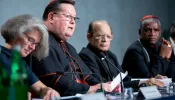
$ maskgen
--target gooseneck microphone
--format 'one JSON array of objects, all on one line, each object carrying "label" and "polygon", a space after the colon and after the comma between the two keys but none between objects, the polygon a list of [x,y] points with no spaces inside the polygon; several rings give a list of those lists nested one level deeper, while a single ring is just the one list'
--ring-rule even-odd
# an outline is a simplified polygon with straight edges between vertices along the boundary
[{"label": "gooseneck microphone", "polygon": [[[120,83],[121,87],[121,93],[125,92],[124,91],[124,87],[121,73],[122,71],[116,66],[108,59],[107,59],[106,55],[102,52],[100,54],[102,58],[101,59],[101,60],[105,60],[111,64],[112,66],[116,67],[120,75],[120,79],[121,79]],[[107,65],[107,67],[108,67],[108,66]]]},{"label": "gooseneck microphone", "polygon": [[56,71],[56,74],[61,75],[67,76],[65,75],[69,74],[73,74],[75,77],[76,79],[76,74],[83,75],[83,74],[86,75],[94,75],[99,77],[100,79],[100,90],[99,89],[96,91],[100,92],[101,90],[101,92],[105,93],[104,88],[103,90],[102,82],[103,84],[101,76],[95,73],[86,73],[82,72],[84,73],[76,72],[68,72]]}]

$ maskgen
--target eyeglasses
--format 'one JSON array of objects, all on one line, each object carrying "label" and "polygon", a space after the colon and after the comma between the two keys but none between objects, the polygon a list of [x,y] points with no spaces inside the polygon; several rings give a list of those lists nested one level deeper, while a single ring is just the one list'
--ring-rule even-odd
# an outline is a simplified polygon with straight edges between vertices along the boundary
[{"label": "eyeglasses", "polygon": [[26,34],[27,33],[23,33],[26,35],[24,36],[27,36],[28,43],[29,41],[31,45],[35,45],[35,47],[39,45],[39,43],[36,43],[34,39]]},{"label": "eyeglasses", "polygon": [[52,13],[55,14],[59,14],[63,15],[66,19],[70,21],[75,20],[73,21],[77,22],[81,19],[78,17],[73,17],[73,16],[62,13]]},{"label": "eyeglasses", "polygon": [[113,39],[113,35],[95,35],[95,39],[101,40],[105,38],[109,40],[112,40]]}]

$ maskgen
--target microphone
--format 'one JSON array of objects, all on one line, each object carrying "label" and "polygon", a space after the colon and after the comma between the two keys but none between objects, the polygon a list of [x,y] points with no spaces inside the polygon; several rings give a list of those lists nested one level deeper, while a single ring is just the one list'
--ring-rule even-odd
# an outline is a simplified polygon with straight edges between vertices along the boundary
[{"label": "microphone", "polygon": [[75,77],[76,79],[76,75],[74,74],[84,75],[82,74],[89,75],[94,75],[99,77],[100,79],[100,89],[97,89],[96,92],[101,92],[105,93],[104,88],[103,90],[102,82],[103,84],[101,76],[95,73],[86,73],[82,72],[84,73],[76,72],[68,72],[56,71],[56,74],[67,76],[65,75],[69,74],[73,74]]},{"label": "microphone", "polygon": [[122,71],[109,60],[108,60],[106,56],[102,51],[100,54],[102,58],[101,59],[101,60],[105,60],[111,64],[112,66],[116,67],[120,75],[121,83],[120,81],[121,89],[121,93],[125,92],[124,91],[124,87],[121,73]]}]

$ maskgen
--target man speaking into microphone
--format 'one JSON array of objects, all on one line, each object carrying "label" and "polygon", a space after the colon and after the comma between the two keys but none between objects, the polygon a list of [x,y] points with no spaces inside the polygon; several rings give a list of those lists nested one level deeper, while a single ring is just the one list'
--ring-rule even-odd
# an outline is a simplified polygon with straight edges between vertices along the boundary
[{"label": "man speaking into microphone", "polygon": [[[32,62],[33,70],[34,72],[44,84],[48,86],[53,88],[59,92],[61,96],[67,96],[74,95],[78,93],[84,94],[87,93],[93,93],[97,91],[95,90],[101,89],[101,82],[95,78],[91,75],[91,72],[86,65],[81,59],[73,46],[66,41],[73,35],[73,33],[76,25],[76,21],[79,19],[76,15],[76,11],[74,6],[76,1],[72,0],[52,0],[47,6],[44,11],[43,15],[43,19],[45,27],[46,27],[49,32],[49,54],[46,58],[39,61],[33,57]],[[56,73],[60,71],[61,72],[65,72],[82,73],[82,75],[78,74],[72,74],[62,75],[58,73]],[[110,91],[110,85],[107,83],[103,83],[103,87],[105,91]],[[90,73],[88,74],[83,74],[85,73]]]},{"label": "man speaking into microphone", "polygon": [[[102,20],[98,20],[90,23],[87,34],[87,38],[89,42],[89,43],[86,48],[83,48],[80,52],[79,54],[81,58],[86,64],[92,72],[97,74],[102,77],[103,82],[108,82],[112,81],[114,77],[115,77],[120,73],[118,72],[123,72],[123,71],[119,64],[117,60],[117,57],[109,50],[111,41],[113,38],[113,36],[110,25],[106,21]],[[139,80],[135,81],[132,81],[128,80],[124,81],[124,86],[127,87],[131,87],[135,89],[137,89],[140,83],[144,83],[147,85],[152,85],[163,86],[163,83],[153,78],[151,79],[146,81],[140,82]]]}]

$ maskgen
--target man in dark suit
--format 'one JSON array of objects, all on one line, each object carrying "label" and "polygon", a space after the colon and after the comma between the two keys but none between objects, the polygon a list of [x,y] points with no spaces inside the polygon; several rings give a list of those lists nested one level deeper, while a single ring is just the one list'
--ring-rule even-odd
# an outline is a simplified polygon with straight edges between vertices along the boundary
[{"label": "man in dark suit", "polygon": [[[132,44],[131,45],[127,50],[124,57],[122,65],[123,69],[128,71],[128,73],[131,77],[136,78],[147,78],[156,77],[162,75],[168,75],[168,71],[170,67],[171,69],[172,64],[170,64],[169,58],[170,58],[172,51],[172,45],[167,41],[165,39],[160,39],[161,34],[161,24],[159,18],[155,16],[151,15],[147,15],[141,19],[139,32],[140,38]],[[159,38],[161,41],[160,43]]]},{"label": "man in dark suit", "polygon": [[[38,76],[41,81],[48,86],[53,88],[59,92],[61,96],[65,96],[74,95],[78,93],[94,93],[96,90],[101,88],[100,81],[97,80],[97,79],[90,75],[91,71],[88,69],[86,65],[81,59],[78,55],[74,47],[66,41],[72,36],[74,31],[76,22],[74,21],[78,20],[74,6],[75,1],[69,0],[52,0],[45,9],[43,16],[44,24],[49,32],[49,56],[44,59],[40,61],[37,60],[33,58],[32,64],[34,73]],[[108,83],[103,83],[103,87],[105,91],[110,91],[110,88]],[[65,75],[64,72],[70,72]],[[78,72],[81,74],[76,74],[76,72]]]},{"label": "man in dark suit", "polygon": [[169,39],[172,44],[173,48],[173,52],[171,57],[172,58],[170,59],[175,61],[175,21],[174,21],[170,29],[170,38]]},{"label": "man in dark suit", "polygon": [[[97,77],[100,80],[99,76],[101,76],[103,81],[106,82],[112,81],[114,77],[116,77],[119,73],[118,68],[122,73],[123,71],[119,64],[117,60],[117,57],[109,50],[111,41],[113,38],[112,31],[111,33],[111,28],[107,22],[103,20],[98,20],[90,23],[88,30],[87,38],[89,42],[89,43],[86,48],[83,48],[80,52],[79,54],[83,61],[85,62],[89,69],[91,69],[92,72],[97,74],[99,75],[97,76],[96,75],[93,77]],[[137,89],[139,85],[139,82],[137,79],[137,81],[133,81],[128,80],[124,81],[124,86],[127,87],[132,87],[135,89]],[[149,85],[156,84],[154,85],[162,86],[162,83],[153,78],[145,82],[144,80],[144,82],[145,83]],[[108,59],[109,61],[105,60]],[[106,59],[103,58],[107,57],[106,58]],[[108,62],[110,61],[111,63]],[[143,83],[143,82],[140,82],[141,83]]]},{"label": "man in dark suit", "polygon": [[[175,20],[172,24],[171,28],[170,29],[170,38],[169,39],[173,47],[172,55],[171,56],[170,60],[172,65],[174,65],[175,61]],[[173,81],[175,81],[175,73],[174,75],[175,71],[175,67],[172,67],[169,73],[169,76],[173,77]]]}]

